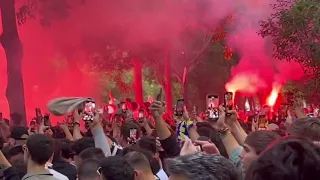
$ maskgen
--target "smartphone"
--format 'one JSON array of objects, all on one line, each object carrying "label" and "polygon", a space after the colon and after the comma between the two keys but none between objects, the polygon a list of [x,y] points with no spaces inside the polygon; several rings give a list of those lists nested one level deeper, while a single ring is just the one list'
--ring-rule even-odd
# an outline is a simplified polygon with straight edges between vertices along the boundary
[{"label": "smartphone", "polygon": [[231,92],[226,92],[224,95],[224,106],[227,112],[228,111],[229,111],[233,109],[233,93]]},{"label": "smartphone", "polygon": [[138,117],[139,119],[143,119],[144,117],[144,110],[139,110]]},{"label": "smartphone", "polygon": [[160,88],[159,92],[156,98],[157,101],[162,101],[163,91],[163,90],[164,89]]},{"label": "smartphone", "polygon": [[177,116],[181,117],[182,115],[183,117],[184,109],[184,105],[185,107],[184,100],[185,99],[178,99],[177,102],[176,108],[176,112]]},{"label": "smartphone", "polygon": [[44,124],[46,126],[51,126],[50,117],[50,115],[49,114],[45,114],[43,118]]}]

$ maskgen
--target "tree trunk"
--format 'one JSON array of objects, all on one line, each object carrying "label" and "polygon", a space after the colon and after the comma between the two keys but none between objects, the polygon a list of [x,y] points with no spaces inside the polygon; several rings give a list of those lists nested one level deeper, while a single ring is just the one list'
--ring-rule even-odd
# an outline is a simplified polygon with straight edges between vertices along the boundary
[{"label": "tree trunk", "polygon": [[137,59],[134,58],[132,61],[133,61],[134,69],[134,79],[133,84],[135,101],[140,105],[143,105],[143,93],[142,80],[143,82],[142,75],[142,66],[141,62]]},{"label": "tree trunk", "polygon": [[7,83],[6,96],[8,101],[10,112],[12,125],[27,125],[26,116],[25,102],[24,91],[24,86],[22,72],[22,66],[23,50],[21,41],[19,37],[16,21],[15,6],[15,0],[1,0],[0,4],[3,32],[0,38],[0,42],[4,49],[6,55],[7,63]]},{"label": "tree trunk", "polygon": [[172,114],[172,89],[171,72],[171,65],[170,61],[169,52],[167,51],[165,55],[165,64],[164,62],[165,68],[164,66],[165,72],[165,88],[166,106],[166,111],[168,114]]},{"label": "tree trunk", "polygon": [[184,103],[187,109],[189,108],[189,104],[188,89],[188,83],[187,85],[188,80],[187,75],[188,77],[188,68],[186,67],[185,66],[182,78],[181,86],[182,86],[183,95]]}]

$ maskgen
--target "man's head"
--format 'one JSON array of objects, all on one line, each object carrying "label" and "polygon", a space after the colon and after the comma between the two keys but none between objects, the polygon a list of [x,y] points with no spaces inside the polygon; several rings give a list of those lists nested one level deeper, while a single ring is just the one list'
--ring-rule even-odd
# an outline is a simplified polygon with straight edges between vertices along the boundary
[{"label": "man's head", "polygon": [[293,122],[293,124],[289,127],[288,132],[290,134],[295,136],[302,137],[314,142],[320,142],[320,118],[314,117],[307,117],[305,118],[299,119]]},{"label": "man's head", "polygon": [[62,158],[63,159],[68,160],[73,159],[73,157],[72,142],[70,140],[66,139],[56,139],[54,143],[55,148],[54,155],[54,160]]},{"label": "man's head", "polygon": [[304,180],[314,180],[319,179],[319,173],[320,151],[318,147],[311,142],[304,139],[293,137],[285,137],[272,144],[272,146],[262,153],[257,160],[253,162],[246,174],[246,180],[281,180],[286,179],[291,180],[295,179]]},{"label": "man's head", "polygon": [[227,159],[222,156],[218,155],[207,155],[203,153],[198,153],[198,154],[176,157],[178,158],[168,159],[166,160],[167,169],[170,175],[169,180],[185,180],[204,179],[227,180],[238,180],[239,176],[237,171],[233,164]]},{"label": "man's head", "polygon": [[24,160],[28,163],[32,161],[35,164],[44,166],[49,160],[52,156],[54,151],[53,141],[46,136],[41,134],[33,134],[35,135],[31,135],[28,139],[26,145],[23,146],[24,150]]},{"label": "man's head", "polygon": [[78,167],[81,163],[81,158],[79,156],[80,153],[84,150],[90,147],[95,147],[94,141],[93,138],[89,137],[83,137],[83,138],[76,140],[72,146],[72,148],[74,152],[74,160],[77,166]]},{"label": "man's head", "polygon": [[135,179],[148,179],[148,177],[153,177],[153,174],[148,158],[143,154],[144,153],[132,151],[134,152],[130,152],[124,156],[124,157],[130,165],[135,171]]},{"label": "man's head", "polygon": [[251,132],[246,138],[243,146],[244,148],[241,154],[242,160],[244,164],[244,169],[248,169],[252,162],[256,160],[262,151],[263,152],[271,143],[280,138],[280,135],[279,135],[275,132],[267,130],[259,130],[257,131]]},{"label": "man's head", "polygon": [[106,158],[101,162],[101,166],[99,170],[99,171],[103,180],[134,180],[134,170],[124,158],[125,157],[117,156],[110,156]]},{"label": "man's head", "polygon": [[17,146],[25,144],[27,138],[29,137],[28,130],[26,127],[18,126],[14,126],[11,131],[11,133],[10,137],[15,140],[15,146]]},{"label": "man's head", "polygon": [[122,137],[120,144],[122,147],[126,147],[131,144],[135,143],[140,137],[141,133],[141,129],[140,129],[139,125],[133,122],[126,122],[124,123],[123,123],[120,129],[121,133],[121,137]]},{"label": "man's head", "polygon": [[98,172],[97,172],[100,166],[100,162],[96,160],[92,159],[87,159],[86,161],[85,159],[79,167],[78,170],[78,179],[81,180],[99,180],[100,176]]},{"label": "man's head", "polygon": [[105,155],[103,151],[101,150],[103,149],[92,147],[90,147],[82,151],[79,155],[82,161],[89,159],[94,159],[98,161],[100,161],[104,159],[105,157]]}]

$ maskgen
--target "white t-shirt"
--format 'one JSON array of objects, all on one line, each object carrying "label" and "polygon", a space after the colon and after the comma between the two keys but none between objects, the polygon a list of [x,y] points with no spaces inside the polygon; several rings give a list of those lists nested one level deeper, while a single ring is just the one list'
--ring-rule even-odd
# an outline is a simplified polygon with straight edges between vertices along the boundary
[{"label": "white t-shirt", "polygon": [[54,177],[60,180],[69,180],[68,177],[67,177],[64,175],[54,170],[55,169],[48,168],[49,171],[53,176]]},{"label": "white t-shirt", "polygon": [[163,169],[160,169],[158,173],[155,175],[161,180],[168,180],[168,176],[167,175]]}]

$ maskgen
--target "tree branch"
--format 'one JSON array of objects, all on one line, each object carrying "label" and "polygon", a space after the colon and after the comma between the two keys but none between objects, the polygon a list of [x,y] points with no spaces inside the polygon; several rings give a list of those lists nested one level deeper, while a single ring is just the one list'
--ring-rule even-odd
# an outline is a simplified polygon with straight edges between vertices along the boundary
[{"label": "tree branch", "polygon": [[198,52],[188,64],[186,67],[187,67],[188,71],[192,70],[199,62],[198,60],[201,55],[206,51],[212,40],[214,36],[214,34],[212,33],[209,38],[206,42],[202,49],[199,51]]}]

